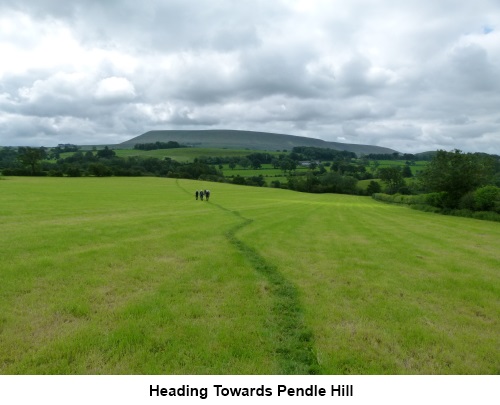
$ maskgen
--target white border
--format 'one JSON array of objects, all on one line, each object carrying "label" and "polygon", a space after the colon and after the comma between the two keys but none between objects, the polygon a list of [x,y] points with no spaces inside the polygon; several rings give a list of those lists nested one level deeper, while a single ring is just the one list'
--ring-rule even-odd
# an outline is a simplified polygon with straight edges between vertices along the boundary
[{"label": "white border", "polygon": [[[347,404],[351,405],[364,404],[454,404],[465,404],[498,405],[500,401],[500,376],[0,376],[0,404],[48,404],[53,405],[82,404],[117,404],[121,405],[154,404],[256,404]],[[191,396],[179,397],[150,395],[150,386],[165,388],[178,388],[188,385],[192,388],[207,388],[208,397],[204,399]],[[272,396],[216,396],[215,385],[221,385],[226,388],[254,388],[263,387],[271,390]],[[324,388],[328,393],[324,396],[289,396],[285,394],[278,396],[278,385],[284,385],[288,388]],[[329,389],[333,385],[353,385],[353,396],[331,396]]]}]

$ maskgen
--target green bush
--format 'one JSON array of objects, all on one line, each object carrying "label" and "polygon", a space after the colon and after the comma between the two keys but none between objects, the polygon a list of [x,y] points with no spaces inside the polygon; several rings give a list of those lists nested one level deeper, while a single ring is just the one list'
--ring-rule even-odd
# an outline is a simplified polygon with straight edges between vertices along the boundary
[{"label": "green bush", "polygon": [[426,203],[434,207],[440,208],[444,208],[446,206],[445,202],[446,202],[448,196],[448,192],[436,192],[432,193],[426,194]]},{"label": "green bush", "polygon": [[459,208],[462,209],[474,210],[476,205],[476,203],[475,196],[473,192],[466,193],[460,200],[459,204]]},{"label": "green bush", "polygon": [[496,205],[500,202],[500,188],[492,185],[488,185],[478,189],[474,192],[475,208],[478,211],[489,211],[494,209]]},{"label": "green bush", "polygon": [[425,212],[440,213],[441,210],[439,208],[431,206],[427,204],[414,204],[410,206],[413,209]]},{"label": "green bush", "polygon": [[[392,195],[381,193],[376,193],[371,196],[376,200],[388,203],[404,204],[410,206],[411,208],[426,212],[441,213],[439,214],[464,217],[485,220],[500,222],[500,201],[497,200],[500,195],[500,191],[496,195],[493,206],[490,210],[476,210],[477,207],[475,193],[469,193],[461,199],[461,207],[458,209],[449,208],[441,203],[446,199],[448,193],[435,193],[416,195]],[[485,201],[489,202],[494,194],[491,189],[479,193],[484,196]],[[488,186],[483,188],[492,187],[497,188],[493,186]],[[474,209],[468,208],[473,206]]]},{"label": "green bush", "polygon": [[476,219],[493,221],[500,222],[500,213],[491,211],[479,211],[473,213],[472,217]]},{"label": "green bush", "polygon": [[376,200],[391,203],[403,204],[410,205],[421,204],[426,204],[426,200],[425,195],[403,195],[399,194],[391,195],[383,193],[375,193],[371,196]]}]

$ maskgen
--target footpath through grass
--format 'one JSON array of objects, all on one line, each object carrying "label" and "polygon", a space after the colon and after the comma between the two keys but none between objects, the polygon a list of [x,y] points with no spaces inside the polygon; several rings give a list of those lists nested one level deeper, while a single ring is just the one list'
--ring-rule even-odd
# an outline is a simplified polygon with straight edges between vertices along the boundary
[{"label": "footpath through grass", "polygon": [[[267,374],[319,372],[329,374],[496,374],[500,372],[500,273],[500,227],[498,223],[430,214],[377,202],[368,197],[302,194],[286,190],[247,187],[185,180],[147,178],[9,178],[0,183],[0,309],[0,374]],[[194,189],[209,188],[213,193],[209,202],[194,201]]]}]

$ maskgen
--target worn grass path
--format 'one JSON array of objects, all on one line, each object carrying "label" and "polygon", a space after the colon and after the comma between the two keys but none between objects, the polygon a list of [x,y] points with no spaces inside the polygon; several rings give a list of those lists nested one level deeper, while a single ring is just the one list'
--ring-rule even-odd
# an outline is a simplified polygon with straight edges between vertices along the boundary
[{"label": "worn grass path", "polygon": [[[305,325],[302,306],[299,299],[298,291],[295,285],[285,278],[276,266],[270,263],[254,249],[236,236],[238,232],[254,221],[244,217],[237,211],[228,209],[212,200],[211,204],[223,211],[229,213],[238,219],[239,223],[226,231],[225,235],[232,245],[236,247],[242,256],[246,258],[257,272],[264,275],[269,284],[269,291],[272,301],[269,317],[265,326],[272,331],[274,351],[277,357],[279,366],[278,374],[317,374],[321,373],[314,351],[313,335],[311,330]],[[186,194],[191,195],[192,193],[176,182]]]}]

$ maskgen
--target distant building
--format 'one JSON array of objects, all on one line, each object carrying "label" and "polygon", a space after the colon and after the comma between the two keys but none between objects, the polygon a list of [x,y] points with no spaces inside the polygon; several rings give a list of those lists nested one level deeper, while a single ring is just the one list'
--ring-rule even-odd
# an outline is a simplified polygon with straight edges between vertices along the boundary
[{"label": "distant building", "polygon": [[322,162],[318,161],[299,161],[299,166],[305,167],[309,167],[314,164],[317,165],[318,165]]}]

